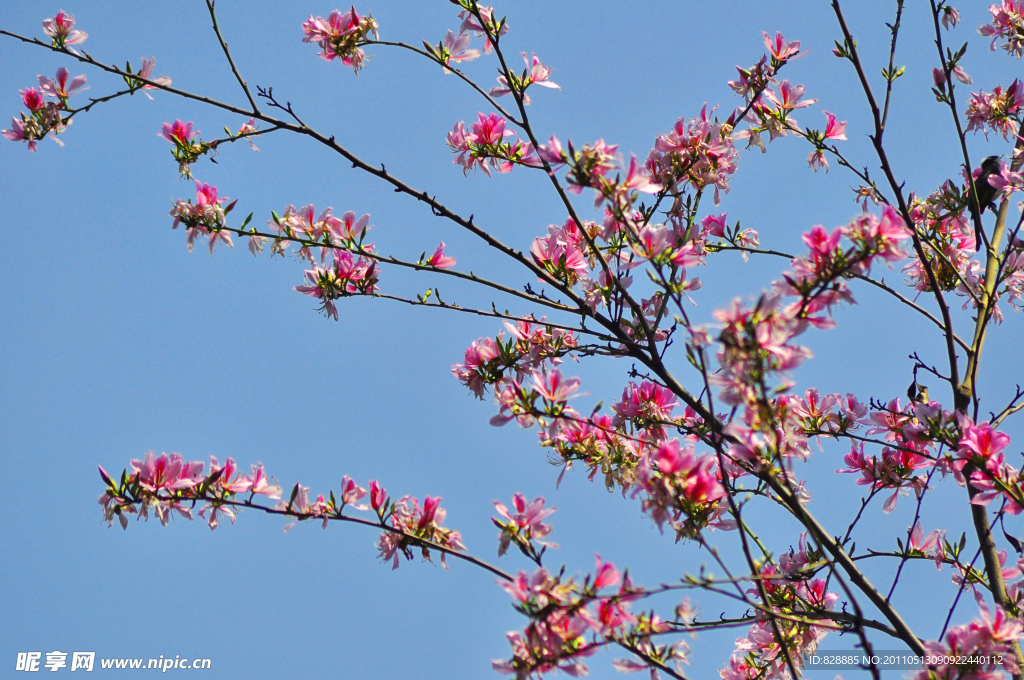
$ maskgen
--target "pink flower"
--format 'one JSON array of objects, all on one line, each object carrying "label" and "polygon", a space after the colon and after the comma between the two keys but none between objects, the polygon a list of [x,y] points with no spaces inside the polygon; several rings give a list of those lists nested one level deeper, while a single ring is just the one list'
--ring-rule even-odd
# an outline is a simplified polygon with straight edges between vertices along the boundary
[{"label": "pink flower", "polygon": [[0,132],[7,139],[11,141],[28,141],[28,150],[32,151],[36,151],[37,147],[37,141],[30,136],[26,136],[26,130],[24,120],[12,117],[12,129],[5,129]]},{"label": "pink flower", "polygon": [[477,6],[482,21],[483,26],[469,10],[461,10],[457,16],[463,20],[459,30],[460,35],[471,30],[477,37],[486,37],[483,48],[483,54],[489,54],[493,51],[490,35],[496,33],[499,37],[505,35],[509,29],[508,23],[503,21],[499,30],[494,18],[492,6]]},{"label": "pink flower", "polygon": [[193,487],[200,481],[199,476],[203,468],[203,463],[184,461],[180,454],[175,453],[169,454],[164,453],[159,457],[155,457],[154,451],[148,451],[144,460],[132,460],[131,465],[138,477],[139,482],[142,487],[150,492],[157,493],[162,490],[171,491],[176,491]]},{"label": "pink flower", "polygon": [[989,6],[989,11],[992,17],[992,23],[980,26],[979,31],[980,35],[993,37],[990,49],[994,51],[998,42],[1003,38],[1006,42],[1001,46],[1010,55],[1019,58],[1024,54],[1024,3],[1020,0],[1001,0],[1001,4],[993,4]]},{"label": "pink flower", "polygon": [[498,534],[499,542],[498,556],[504,555],[512,540],[517,542],[524,541],[528,542],[536,541],[541,545],[547,547],[559,547],[555,544],[539,540],[545,538],[552,530],[552,526],[542,523],[546,518],[555,512],[556,508],[545,508],[545,498],[539,497],[528,503],[525,496],[519,492],[513,495],[513,504],[516,514],[511,514],[505,505],[497,501],[492,502],[498,513],[508,521],[504,524],[499,520],[492,520],[503,530]]},{"label": "pink flower", "polygon": [[329,62],[339,57],[344,65],[351,66],[356,74],[364,67],[367,59],[362,49],[357,46],[371,35],[378,38],[378,24],[372,17],[360,17],[353,6],[348,12],[342,13],[335,9],[326,20],[321,17],[311,17],[301,26],[305,34],[304,43],[316,43],[323,49],[319,56]]},{"label": "pink flower", "polygon": [[565,402],[575,392],[579,389],[580,383],[579,378],[563,379],[561,372],[556,369],[546,372],[536,371],[533,375],[534,388],[546,400],[553,403]]},{"label": "pink flower", "polygon": [[805,91],[804,85],[792,85],[788,80],[784,80],[779,86],[779,91],[778,95],[770,88],[765,89],[764,96],[778,107],[780,111],[785,112],[813,105],[819,100],[813,99],[804,101],[800,101]]},{"label": "pink flower", "polygon": [[198,134],[198,131],[193,132],[193,122],[184,123],[178,119],[173,123],[163,123],[161,135],[168,141],[178,146],[189,146],[193,137]]},{"label": "pink flower", "polygon": [[[146,58],[142,57],[142,65],[138,72],[139,77],[147,80],[151,80],[155,85],[146,83],[141,85],[143,90],[154,90],[159,89],[156,85],[170,85],[172,82],[171,78],[162,75],[155,79],[151,77],[155,63],[155,57]],[[149,99],[153,99],[147,92],[144,92]]]},{"label": "pink flower", "polygon": [[613,586],[619,583],[621,576],[617,569],[610,563],[603,563],[600,555],[596,555],[596,566],[593,587],[596,590],[606,587]]},{"label": "pink flower", "polygon": [[827,159],[822,150],[816,149],[807,157],[807,161],[810,168],[816,172],[823,166],[828,173],[829,167]]},{"label": "pink flower", "polygon": [[43,93],[41,89],[33,88],[28,88],[28,89],[20,91],[21,97],[24,104],[31,112],[39,111],[45,105],[45,101]]},{"label": "pink flower", "polygon": [[[534,84],[549,88],[562,89],[557,85],[549,80],[551,70],[540,62],[536,55],[532,54],[532,59],[527,57],[525,53],[521,53],[527,68],[527,75],[523,81],[514,80],[517,85],[517,91],[521,93],[523,105],[529,105],[532,101],[525,91],[530,85]],[[492,88],[489,93],[493,97],[502,97],[510,94],[512,90],[505,76],[501,75],[497,79],[499,86]]]},{"label": "pink flower", "polygon": [[73,29],[75,22],[74,16],[61,10],[54,17],[43,20],[42,24],[44,33],[52,38],[52,44],[57,47],[63,47],[67,45],[80,44],[84,42],[88,36],[85,32]]},{"label": "pink flower", "polygon": [[1001,465],[1003,459],[1002,452],[1010,443],[1010,437],[1004,433],[995,430],[989,422],[976,425],[968,418],[962,418],[961,430],[962,434],[959,442],[958,455],[964,458],[972,458],[982,463],[993,460]]},{"label": "pink flower", "polygon": [[[475,49],[468,49],[472,36],[468,33],[463,33],[457,36],[452,31],[448,29],[439,49],[423,40],[423,43],[427,50],[446,66],[452,62],[466,62],[474,60],[480,57],[480,51]],[[449,69],[444,69],[444,73],[449,73]]]},{"label": "pink flower", "polygon": [[369,506],[357,503],[367,495],[367,490],[361,487],[346,475],[342,477],[341,486],[341,499],[343,505],[350,505],[357,510],[364,511],[370,508]]},{"label": "pink flower", "polygon": [[784,62],[798,57],[801,43],[798,41],[786,41],[781,32],[777,32],[774,39],[769,36],[767,32],[762,32],[765,45],[774,61]]},{"label": "pink flower", "polygon": [[456,263],[456,259],[445,255],[444,252],[445,245],[443,240],[428,261],[428,265],[442,269],[452,268]]},{"label": "pink flower", "polygon": [[846,140],[847,138],[845,134],[847,122],[838,122],[835,115],[824,110],[823,112],[827,119],[827,124],[824,137],[825,139]]},{"label": "pink flower", "polygon": [[943,6],[941,22],[946,29],[949,30],[957,25],[960,19],[960,14],[956,9],[950,6]]},{"label": "pink flower", "polygon": [[86,76],[84,75],[77,76],[68,83],[69,73],[66,68],[60,67],[56,74],[56,82],[40,74],[37,78],[43,92],[47,96],[59,99],[63,101],[85,88]]},{"label": "pink flower", "polygon": [[380,486],[376,480],[370,481],[370,499],[373,510],[380,514],[387,500],[387,492]]},{"label": "pink flower", "polygon": [[276,484],[271,484],[268,479],[264,470],[262,463],[252,467],[252,484],[251,491],[255,494],[260,494],[272,499],[280,499],[281,495],[281,488]]}]

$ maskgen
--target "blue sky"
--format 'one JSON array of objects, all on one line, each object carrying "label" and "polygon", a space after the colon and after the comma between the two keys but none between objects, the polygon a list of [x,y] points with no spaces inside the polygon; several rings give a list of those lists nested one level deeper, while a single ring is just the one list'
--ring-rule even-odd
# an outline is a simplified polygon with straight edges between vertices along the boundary
[{"label": "blue sky", "polygon": [[[656,585],[696,571],[707,556],[658,532],[633,501],[609,494],[577,470],[560,485],[533,433],[487,425],[496,407],[473,399],[448,372],[470,342],[501,328],[491,320],[364,299],[341,301],[338,322],[326,320],[296,291],[303,267],[293,260],[254,258],[243,249],[189,252],[166,214],[177,197],[194,197],[157,134],[164,121],[188,120],[209,138],[245,119],[157,92],[96,107],[63,135],[64,148],[44,140],[35,154],[5,140],[0,145],[5,247],[0,255],[0,378],[0,443],[8,491],[0,497],[0,605],[7,614],[0,661],[7,668],[18,651],[96,651],[99,657],[209,656],[215,677],[489,677],[491,659],[509,655],[504,633],[524,625],[490,575],[456,562],[449,571],[415,560],[393,573],[374,556],[375,532],[347,527],[281,529],[286,522],[250,512],[212,534],[201,522],[132,523],[126,533],[100,522],[98,464],[117,471],[149,449],[263,464],[285,487],[298,482],[326,492],[346,474],[364,483],[378,478],[393,495],[442,495],[449,519],[474,554],[497,561],[491,503],[521,491],[556,505],[553,561],[572,572],[592,569],[594,552],[630,570],[637,582]],[[801,124],[823,126],[822,108],[849,122],[844,152],[874,172],[866,110],[852,71],[829,52],[838,31],[825,3],[536,2],[499,5],[512,27],[505,49],[537,52],[563,90],[537,92],[530,113],[539,135],[584,142],[601,138],[643,158],[657,134],[708,103],[726,113],[739,102],[724,84],[763,53],[760,30],[779,30],[811,52],[783,73],[821,101],[798,115]],[[463,177],[444,144],[445,132],[488,106],[453,77],[409,53],[379,48],[360,77],[302,43],[300,26],[310,13],[326,16],[334,5],[220,0],[220,24],[249,85],[270,86],[312,126],[483,226],[520,249],[566,215],[540,173]],[[379,250],[414,259],[444,239],[460,266],[519,287],[530,280],[467,233],[307,140],[271,135],[259,139],[260,154],[238,143],[192,169],[261,223],[290,203],[370,213]],[[84,48],[101,61],[122,64],[149,55],[177,87],[241,105],[244,101],[216,43],[203,2],[115,4],[83,0],[64,6],[90,36]],[[837,312],[838,329],[805,338],[818,357],[797,372],[798,386],[885,399],[903,394],[910,381],[910,351],[941,362],[943,347],[933,330],[872,291],[854,287],[859,304]],[[806,145],[792,138],[744,156],[721,210],[760,232],[763,245],[795,252],[800,234],[816,223],[832,228],[856,214],[850,174],[809,172]],[[951,118],[929,93],[935,57],[928,14],[908,5],[896,63],[908,65],[897,86],[887,138],[896,173],[922,194],[960,172]],[[0,41],[0,111],[16,115],[19,91],[62,65],[88,76],[93,98],[116,90],[121,80],[5,38]],[[701,321],[734,296],[753,296],[784,269],[784,261],[711,258],[694,313]],[[835,476],[845,450],[828,444],[801,470],[814,494],[813,508],[835,533],[845,527],[861,497],[850,476]],[[453,4],[374,1],[370,6],[385,39],[436,42],[457,23]],[[920,563],[893,599],[922,636],[935,637],[954,593],[948,573]],[[1012,314],[990,336],[982,378],[983,408],[1000,409],[1019,379],[1020,318]],[[964,65],[982,89],[1009,82],[1021,68],[974,33],[987,14],[978,3],[963,12],[953,43],[972,41]],[[874,75],[888,53],[889,1],[851,3],[847,16]],[[628,377],[624,361],[590,360],[567,368],[584,379],[585,403],[615,401]],[[925,528],[965,529],[965,492],[949,482],[933,492],[925,506]],[[490,306],[486,293],[386,269],[382,287],[407,295],[439,284],[446,300]],[[869,507],[858,544],[886,549],[913,517],[909,498],[891,516]],[[726,631],[694,639],[692,678],[714,674],[740,632]],[[42,38],[40,22],[60,7],[24,2],[7,8],[0,28]],[[767,509],[753,520],[777,553],[796,543],[796,528]],[[1008,151],[1002,140],[969,139],[973,159]],[[485,87],[493,83],[494,62],[485,57],[464,69]],[[617,677],[604,653],[593,658],[591,678]],[[499,565],[513,572],[530,565],[510,555]],[[725,607],[709,599],[701,611],[713,618]],[[517,302],[495,298],[500,307],[527,313]],[[848,639],[829,639],[822,648],[849,648]],[[886,564],[868,574],[887,585]],[[958,611],[957,622],[974,615],[972,604]]]}]

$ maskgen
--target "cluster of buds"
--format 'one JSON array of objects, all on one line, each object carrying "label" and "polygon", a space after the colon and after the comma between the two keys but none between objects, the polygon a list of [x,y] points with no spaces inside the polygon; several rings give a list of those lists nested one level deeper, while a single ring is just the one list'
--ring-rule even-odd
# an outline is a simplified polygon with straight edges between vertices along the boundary
[{"label": "cluster of buds", "polygon": [[447,134],[447,143],[453,152],[459,155],[452,161],[463,168],[465,174],[478,168],[489,176],[491,167],[501,173],[509,173],[516,164],[538,167],[539,163],[534,152],[532,144],[516,139],[506,142],[505,138],[514,136],[514,132],[506,129],[507,120],[496,114],[485,115],[478,112],[478,119],[467,132],[464,121],[457,122],[452,131]]},{"label": "cluster of buds", "polygon": [[368,36],[372,34],[375,40],[378,36],[378,23],[370,16],[360,17],[353,5],[349,11],[343,13],[337,10],[332,11],[327,19],[311,16],[302,26],[305,36],[302,42],[318,44],[322,51],[319,56],[329,62],[338,57],[344,65],[352,67],[357,76],[368,58],[360,47],[368,41]]},{"label": "cluster of buds", "polygon": [[70,72],[62,67],[57,71],[54,80],[42,75],[37,76],[39,88],[29,88],[20,91],[22,102],[28,111],[22,112],[19,118],[12,117],[12,128],[0,131],[6,139],[16,142],[26,142],[28,150],[35,151],[38,142],[48,135],[59,144],[64,145],[55,137],[66,129],[72,123],[71,115],[63,116],[62,113],[74,113],[69,105],[69,98],[86,88],[86,75],[81,75],[69,80]]}]

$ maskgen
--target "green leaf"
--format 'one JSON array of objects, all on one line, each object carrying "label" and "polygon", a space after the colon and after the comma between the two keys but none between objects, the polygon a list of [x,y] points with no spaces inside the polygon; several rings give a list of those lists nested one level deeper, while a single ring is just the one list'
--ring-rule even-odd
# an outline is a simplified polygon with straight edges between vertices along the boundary
[{"label": "green leaf", "polygon": [[251,220],[253,216],[253,215],[252,211],[245,219],[239,229],[243,229],[248,225]]}]

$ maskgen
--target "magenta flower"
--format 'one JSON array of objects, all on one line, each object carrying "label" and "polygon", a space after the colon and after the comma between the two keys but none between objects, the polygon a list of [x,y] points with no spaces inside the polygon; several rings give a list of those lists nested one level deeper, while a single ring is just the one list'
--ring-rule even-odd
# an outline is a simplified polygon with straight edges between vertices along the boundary
[{"label": "magenta flower", "polygon": [[378,24],[372,17],[360,17],[353,6],[348,12],[333,11],[326,20],[321,17],[311,17],[301,26],[305,34],[303,42],[316,43],[323,49],[319,56],[328,62],[339,57],[344,65],[351,66],[357,76],[360,69],[364,68],[367,57],[358,45],[366,41],[371,34],[378,38]]},{"label": "magenta flower", "polygon": [[357,503],[367,495],[367,490],[357,484],[350,478],[347,475],[342,477],[341,486],[341,499],[343,505],[351,505],[354,509],[362,511],[369,509],[367,505]]},{"label": "magenta flower", "polygon": [[847,123],[837,121],[836,116],[829,112],[823,111],[827,119],[827,124],[825,132],[825,139],[846,140],[847,138],[845,134]]},{"label": "magenta flower", "polygon": [[67,45],[80,44],[84,42],[88,36],[85,32],[77,30],[73,30],[75,23],[74,16],[61,10],[54,17],[43,20],[42,24],[44,33],[52,38],[52,45],[56,47],[64,47]]},{"label": "magenta flower", "polygon": [[971,458],[983,464],[993,460],[998,464],[1002,464],[1002,452],[1010,443],[1010,437],[1004,433],[997,431],[988,422],[976,425],[969,419],[965,417],[961,425],[962,433],[958,446],[958,455],[964,458]]},{"label": "magenta flower", "polygon": [[445,255],[444,252],[445,245],[443,240],[428,261],[428,265],[442,269],[452,268],[456,263],[456,259]]},{"label": "magenta flower", "polygon": [[190,146],[192,138],[199,133],[197,131],[193,132],[193,123],[189,122],[185,123],[176,119],[174,123],[163,123],[160,135],[170,142],[178,146]]},{"label": "magenta flower", "polygon": [[44,94],[41,89],[33,88],[19,91],[24,105],[33,113],[42,109],[45,104]]},{"label": "magenta flower", "polygon": [[65,101],[71,96],[86,88],[86,75],[77,76],[68,83],[69,72],[66,68],[60,67],[57,72],[55,81],[41,75],[37,76],[40,88],[46,96],[56,98]]},{"label": "magenta flower", "polygon": [[131,464],[141,486],[148,491],[156,493],[162,490],[175,491],[190,488],[199,483],[203,464],[198,462],[185,462],[179,453],[163,454],[157,458],[152,450],[145,454],[145,460],[132,460]]},{"label": "magenta flower", "polygon": [[376,480],[370,481],[370,494],[371,506],[379,515],[387,499],[387,492],[380,486]]}]

